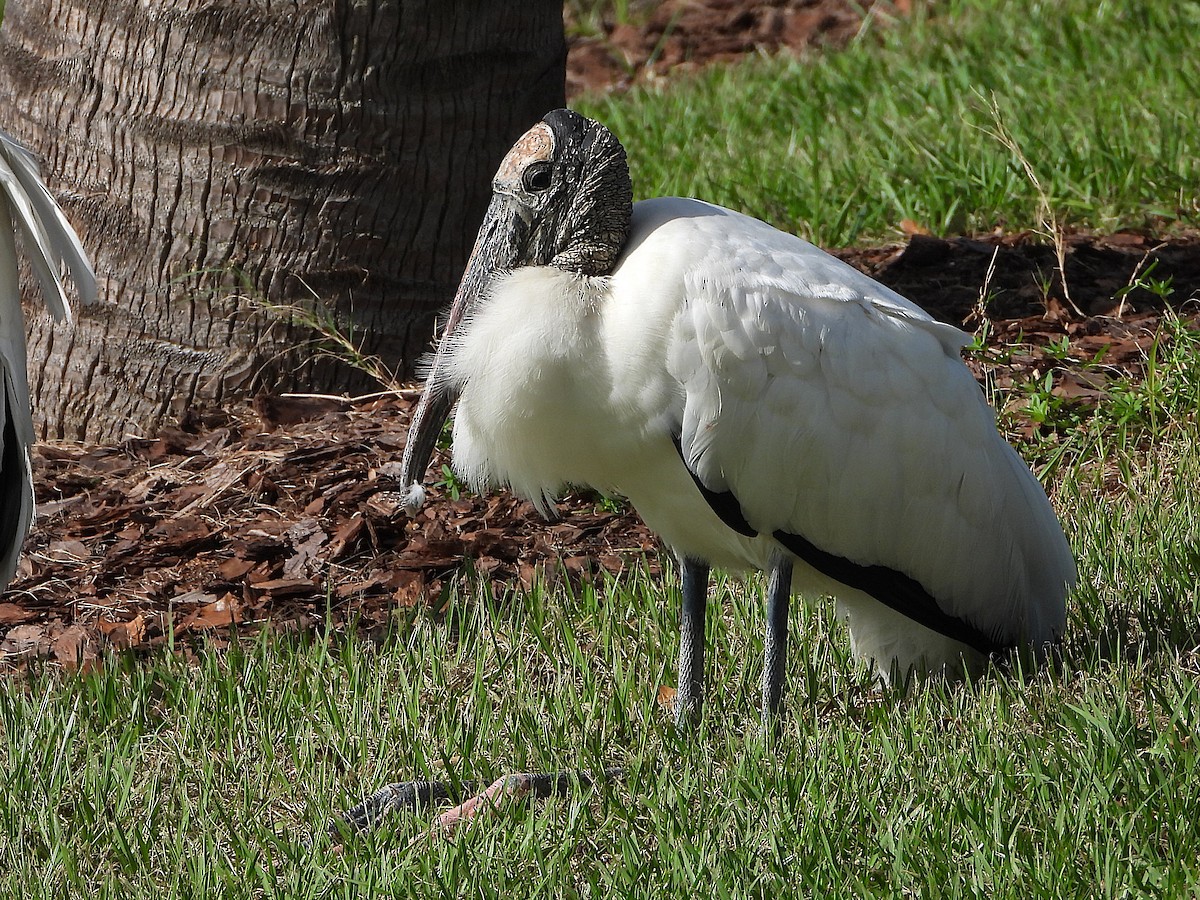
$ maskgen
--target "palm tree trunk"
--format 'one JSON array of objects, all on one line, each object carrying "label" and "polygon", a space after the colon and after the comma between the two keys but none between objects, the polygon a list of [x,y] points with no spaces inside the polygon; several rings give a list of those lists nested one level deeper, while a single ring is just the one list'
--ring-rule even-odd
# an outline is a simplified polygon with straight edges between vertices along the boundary
[{"label": "palm tree trunk", "polygon": [[96,440],[149,431],[192,406],[272,390],[359,390],[370,381],[364,374],[313,351],[307,327],[265,308],[327,302],[363,350],[404,371],[428,347],[434,313],[450,299],[487,201],[491,174],[512,141],[547,110],[563,104],[565,52],[560,3],[424,0],[8,0],[0,35],[0,122],[43,159],[43,171],[96,262],[100,297],[67,332],[42,319],[33,321],[30,347],[33,399],[42,436]]}]

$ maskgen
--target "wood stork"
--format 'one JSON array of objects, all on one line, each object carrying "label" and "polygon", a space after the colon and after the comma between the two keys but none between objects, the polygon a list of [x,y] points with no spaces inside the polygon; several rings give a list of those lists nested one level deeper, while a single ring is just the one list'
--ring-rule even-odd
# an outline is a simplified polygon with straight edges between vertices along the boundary
[{"label": "wood stork", "polygon": [[29,450],[34,438],[27,370],[24,318],[21,303],[15,236],[18,231],[47,306],[57,319],[69,321],[71,316],[62,278],[63,266],[69,271],[82,302],[91,302],[95,296],[95,276],[78,238],[41,179],[35,159],[11,137],[0,131],[0,371],[0,529],[0,591],[7,585],[14,573],[20,549],[29,530],[34,508],[32,477]]},{"label": "wood stork", "polygon": [[913,669],[962,671],[1006,646],[1051,644],[1065,629],[1065,596],[1075,580],[1075,563],[1049,500],[1027,466],[997,432],[992,411],[959,354],[968,336],[809,243],[751,218],[695,199],[664,198],[634,203],[624,149],[607,128],[568,110],[556,110],[526,133],[503,160],[494,181],[494,193],[413,418],[402,465],[410,510],[424,502],[420,480],[454,401],[453,466],[471,486],[506,485],[545,512],[564,485],[584,485],[623,495],[681,561],[683,605],[677,716],[692,717],[702,704],[704,612],[710,566],[769,571],[763,715],[776,711],[782,694],[789,597],[833,595],[848,622],[853,651],[887,678]]},{"label": "wood stork", "polygon": [[[913,668],[958,671],[1005,647],[1024,644],[1039,648],[1061,636],[1075,567],[1061,528],[1039,483],[995,428],[994,417],[960,355],[967,336],[811,244],[746,216],[696,200],[669,198],[634,203],[624,149],[605,127],[568,110],[556,110],[521,137],[499,166],[492,199],[411,422],[401,470],[411,512],[425,501],[421,481],[444,422],[457,400],[453,437],[454,468],[473,486],[506,485],[546,513],[564,485],[584,485],[624,495],[679,558],[682,571],[681,643],[676,715],[684,724],[699,714],[703,694],[704,616],[710,566],[769,571],[763,715],[773,719],[782,698],[789,598],[792,593],[834,596],[848,622],[854,652],[888,678]],[[436,781],[389,784],[345,816],[352,825],[368,828],[389,810],[451,798],[456,793]],[[448,829],[499,794],[559,792],[564,775],[510,775],[440,819]]]}]

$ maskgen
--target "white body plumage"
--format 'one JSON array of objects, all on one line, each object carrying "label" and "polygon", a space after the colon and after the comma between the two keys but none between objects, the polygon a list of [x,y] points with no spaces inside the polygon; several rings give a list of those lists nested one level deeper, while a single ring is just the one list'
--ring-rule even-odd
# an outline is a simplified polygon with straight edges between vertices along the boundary
[{"label": "white body plumage", "polygon": [[[676,553],[734,570],[766,567],[779,548],[774,532],[799,534],[822,550],[861,566],[884,566],[918,581],[946,612],[1005,643],[1039,644],[1055,639],[1064,627],[1064,597],[1075,577],[1074,563],[1051,506],[1027,467],[996,431],[992,412],[958,354],[967,336],[812,245],[756,220],[698,201],[668,198],[636,204],[629,239],[611,277],[591,277],[548,266],[522,267],[493,281],[486,301],[453,333],[447,348],[447,380],[461,390],[454,428],[454,467],[471,485],[504,484],[544,509],[567,483],[621,493]],[[848,619],[856,656],[872,660],[885,675],[893,668],[954,666],[979,654],[797,561],[792,586],[805,595],[834,594]],[[689,469],[713,492],[730,491],[757,537],[744,537],[721,520],[697,488]]]}]

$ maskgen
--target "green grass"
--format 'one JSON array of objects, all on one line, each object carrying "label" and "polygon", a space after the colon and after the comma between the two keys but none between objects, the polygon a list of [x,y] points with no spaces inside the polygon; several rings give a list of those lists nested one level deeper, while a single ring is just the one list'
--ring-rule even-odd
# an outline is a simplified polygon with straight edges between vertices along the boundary
[{"label": "green grass", "polygon": [[[697,734],[679,734],[656,700],[658,686],[675,682],[677,593],[638,569],[594,588],[501,594],[465,580],[443,616],[413,611],[382,644],[351,637],[255,638],[227,652],[107,658],[105,670],[86,675],[33,673],[0,684],[0,897],[351,897],[364,896],[690,897],[701,883],[716,896],[1182,896],[1200,889],[1200,586],[1200,427],[1194,415],[1200,392],[1200,338],[1182,329],[1164,337],[1137,406],[1155,413],[1128,418],[1129,398],[1108,400],[1076,431],[1057,461],[1053,492],[1080,564],[1061,665],[1025,675],[995,672],[971,685],[918,682],[908,692],[879,690],[849,657],[845,635],[826,604],[795,608],[784,732],[774,741],[762,731],[757,714],[763,617],[761,581],[719,580],[709,622],[710,701]],[[631,781],[535,806],[507,809],[490,826],[467,829],[454,842],[408,845],[431,822],[428,815],[402,816],[336,855],[320,831],[324,822],[390,779],[438,777],[490,779],[510,770],[595,769],[629,765]]]},{"label": "green grass", "polygon": [[[266,639],[189,663],[177,656],[109,660],[106,671],[84,676],[31,675],[0,688],[2,795],[0,802],[0,897],[179,897],[504,896],[689,897],[701,881],[721,896],[989,895],[994,897],[1176,895],[1200,889],[1199,657],[1195,654],[1200,556],[1200,435],[1192,422],[1139,458],[1115,490],[1092,464],[1077,466],[1057,491],[1081,564],[1063,667],[1025,677],[996,674],[971,686],[919,683],[907,694],[877,691],[849,659],[844,636],[824,606],[797,608],[785,732],[772,745],[756,718],[762,620],[760,584],[725,581],[717,587],[710,630],[711,703],[695,737],[680,736],[654,700],[659,683],[673,683],[676,597],[637,573],[596,590],[511,595],[493,601],[456,600],[446,621],[423,612],[400,624],[387,642]],[[490,778],[511,769],[597,768],[615,763],[634,767],[631,784],[504,813],[493,827],[468,830],[454,843],[405,847],[430,819],[407,816],[335,856],[321,836],[310,850],[304,840],[312,828],[388,779],[445,775]]]},{"label": "green grass", "polygon": [[757,60],[623,96],[581,98],[575,107],[609,124],[628,150],[638,196],[690,195],[742,210],[831,247],[896,235],[900,220],[910,218],[940,233],[986,230],[1000,224],[1009,230],[1042,229],[1046,207],[1016,155],[1001,143],[991,101],[1043,188],[1049,207],[1064,223],[1106,230],[1142,226],[1160,217],[1194,226],[1200,221],[1197,187],[1200,180],[1200,59],[1194,51],[1194,36],[1200,29],[1200,4],[1075,0],[960,0],[934,4],[935,14],[871,32],[846,51],[793,60]]},{"label": "green grass", "polygon": [[[1043,467],[1043,477],[1051,478],[1064,466],[1080,466],[1082,460],[1117,466],[1126,479],[1134,460],[1156,441],[1193,421],[1200,406],[1200,336],[1196,324],[1167,313],[1145,354],[1144,370],[1138,379],[1111,374],[1102,349],[1090,358],[1071,358],[1070,343],[1066,338],[1048,349],[1060,351],[1063,366],[1080,375],[1093,377],[1104,386],[1104,399],[1092,404],[1054,394],[1055,379],[1061,374],[1051,367],[1001,393],[988,385],[988,400],[997,411],[999,428],[1016,442],[1030,422],[1039,427],[1032,434],[1019,438],[1025,458]],[[968,350],[984,367],[1003,364],[1012,352],[1022,350],[1022,344],[987,346],[985,334],[979,334]]]}]

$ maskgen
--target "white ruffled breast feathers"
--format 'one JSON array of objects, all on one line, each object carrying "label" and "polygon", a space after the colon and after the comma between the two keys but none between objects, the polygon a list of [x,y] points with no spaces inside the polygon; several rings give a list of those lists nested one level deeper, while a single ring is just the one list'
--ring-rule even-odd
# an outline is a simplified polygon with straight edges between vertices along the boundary
[{"label": "white ruffled breast feathers", "polygon": [[606,285],[602,279],[592,279],[546,267],[520,269],[497,279],[473,316],[458,327],[449,362],[450,378],[462,387],[454,424],[454,468],[476,489],[492,483],[505,485],[546,511],[552,498],[568,483],[591,484],[603,489],[604,467],[620,442],[598,410],[606,402],[605,375],[599,337],[599,307]]}]

